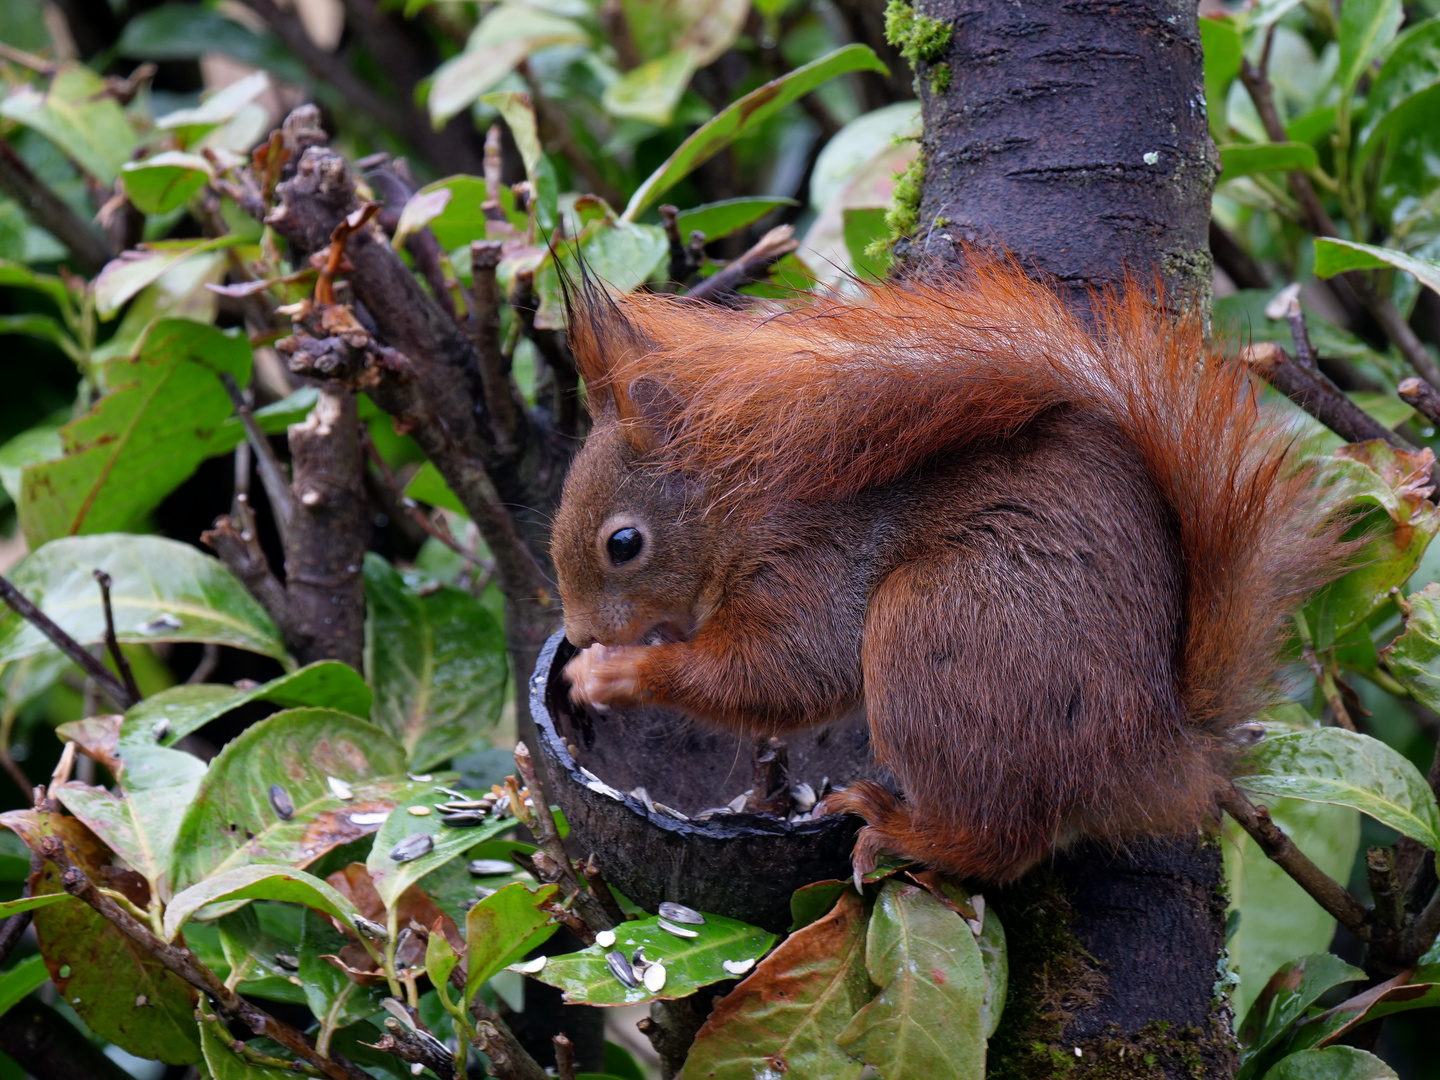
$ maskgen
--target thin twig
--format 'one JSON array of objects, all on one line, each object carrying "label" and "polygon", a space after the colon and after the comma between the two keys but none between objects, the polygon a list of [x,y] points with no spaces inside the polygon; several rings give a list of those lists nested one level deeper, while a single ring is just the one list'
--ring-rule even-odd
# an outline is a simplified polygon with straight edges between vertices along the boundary
[{"label": "thin twig", "polygon": [[127,687],[83,646],[27,599],[7,578],[0,576],[0,598],[14,611],[33,625],[73,661],[122,709],[128,709],[140,699],[132,695]]},{"label": "thin twig", "polygon": [[557,828],[545,789],[539,779],[531,753],[524,742],[518,742],[514,752],[515,760],[522,779],[529,791],[534,810],[531,826],[537,844],[554,862],[558,871],[557,882],[566,893],[573,897],[573,907],[587,925],[594,930],[611,929],[620,923],[611,917],[605,906],[581,885]]},{"label": "thin twig", "polygon": [[[477,1048],[489,1058],[491,1063],[491,1074],[504,1080],[551,1080],[546,1072],[519,1042],[500,1017],[484,1001],[482,995],[476,993],[470,1000],[470,1013],[476,1022],[475,1035]],[[462,967],[458,966],[451,972],[450,985],[459,993],[465,993],[466,973]]]},{"label": "thin twig", "polygon": [[587,859],[579,864],[579,869],[587,884],[589,891],[604,908],[617,925],[626,921],[626,916],[604,878],[594,853],[591,853]]},{"label": "thin twig", "polygon": [[1426,952],[1440,934],[1440,887],[1437,887],[1426,905],[1416,917],[1407,940],[1407,951],[1418,957]]},{"label": "thin twig", "polygon": [[563,1032],[552,1037],[556,1061],[556,1069],[558,1080],[575,1080],[576,1076],[574,1044]]},{"label": "thin twig", "polygon": [[1296,352],[1296,360],[1309,371],[1318,372],[1318,357],[1309,337],[1304,315],[1297,296],[1290,296],[1285,306],[1285,317],[1289,325]]},{"label": "thin twig", "polygon": [[1398,393],[1401,399],[1416,409],[1433,424],[1440,424],[1440,392],[1424,380],[1412,376],[1401,381],[1398,387]]},{"label": "thin twig", "polygon": [[300,1075],[316,1077],[323,1075],[317,1069],[303,1061],[280,1058],[264,1054],[248,1046],[244,1041],[234,1037],[216,1015],[206,1013],[203,1007],[197,1007],[196,1012],[197,1023],[208,1025],[213,1034],[234,1054],[249,1064],[262,1068],[282,1070]]},{"label": "thin twig", "polygon": [[43,182],[5,139],[0,138],[0,191],[14,200],[33,223],[47,230],[69,250],[79,269],[90,274],[97,273],[109,261],[113,254],[103,239],[65,202]]},{"label": "thin twig", "polygon": [[28,797],[33,785],[10,753],[7,747],[0,746],[0,765],[18,788],[22,796]]},{"label": "thin twig", "polygon": [[686,292],[687,297],[736,307],[745,301],[738,291],[745,286],[764,279],[774,264],[798,248],[799,243],[794,237],[793,226],[781,225],[769,231],[747,251],[710,277],[700,282]]},{"label": "thin twig", "polygon": [[210,641],[204,645],[202,658],[185,681],[187,685],[195,685],[204,683],[219,665],[219,645]]},{"label": "thin twig", "polygon": [[378,1042],[366,1045],[429,1069],[442,1080],[453,1080],[456,1076],[455,1061],[448,1048],[428,1031],[412,1030],[392,1016],[384,1020],[385,1032]]},{"label": "thin twig", "polygon": [[1366,870],[1374,901],[1373,910],[1376,919],[1393,930],[1400,930],[1404,925],[1405,916],[1404,901],[1404,890],[1397,872],[1395,853],[1392,848],[1376,846],[1369,849],[1366,856]]},{"label": "thin twig", "polygon": [[333,1080],[368,1080],[368,1075],[341,1056],[322,1057],[305,1035],[262,1010],[229,988],[187,948],[173,946],[161,940],[147,927],[94,885],[84,871],[71,861],[60,838],[51,835],[41,841],[40,853],[55,865],[61,874],[61,884],[66,892],[84,901],[132,942],[170,971],[212,998],[221,1010],[244,1023],[255,1035],[271,1039]]},{"label": "thin twig", "polygon": [[680,233],[678,223],[679,210],[674,206],[669,204],[660,206],[659,211],[669,244],[669,278],[678,285],[687,285],[699,270],[703,262],[704,234],[698,231],[693,232],[688,245]]},{"label": "thin twig", "polygon": [[395,476],[369,437],[368,431],[361,427],[361,440],[371,461],[375,465],[397,506],[403,509],[427,534],[440,542],[474,566],[489,570],[493,569],[490,564],[459,544],[447,530],[436,525],[412,499],[405,495]]},{"label": "thin twig", "polygon": [[226,372],[220,376],[245,431],[247,443],[255,455],[256,467],[272,509],[283,546],[293,513],[290,484],[282,465],[255,417],[253,411],[233,377]]},{"label": "thin twig", "polygon": [[122,652],[116,635],[111,598],[112,578],[105,572],[98,568],[93,571],[93,576],[100,588],[105,625],[105,646],[118,671],[128,693],[137,701],[142,698],[128,660]]},{"label": "thin twig", "polygon": [[1220,805],[1256,842],[1264,853],[1293,879],[1324,909],[1361,940],[1368,943],[1374,938],[1374,929],[1363,905],[1346,890],[1317,867],[1271,819],[1266,807],[1256,807],[1242,791],[1232,785],[1220,796]]}]

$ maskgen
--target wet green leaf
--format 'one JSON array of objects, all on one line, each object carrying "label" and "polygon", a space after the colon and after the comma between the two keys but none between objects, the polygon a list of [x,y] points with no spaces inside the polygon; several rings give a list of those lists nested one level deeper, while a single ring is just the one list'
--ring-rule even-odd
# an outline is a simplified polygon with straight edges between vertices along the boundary
[{"label": "wet green leaf", "polygon": [[231,1050],[215,1030],[216,1025],[208,1022],[197,1024],[205,1063],[208,1069],[210,1080],[294,1080],[295,1072],[261,1066],[248,1061]]},{"label": "wet green leaf", "polygon": [[381,556],[366,554],[364,573],[367,604],[365,664],[375,694],[371,718],[403,746],[412,770],[425,770],[454,756],[496,723],[504,703],[508,670],[503,629],[475,597],[448,585],[418,593]]},{"label": "wet green leaf", "polygon": [[156,120],[156,128],[166,131],[179,131],[190,137],[218,126],[232,119],[247,105],[271,88],[271,81],[264,71],[255,71],[207,95],[199,106],[171,111]]},{"label": "wet green leaf", "polygon": [[634,68],[606,88],[602,100],[604,107],[613,116],[638,120],[661,126],[669,124],[675,109],[697,67],[698,55],[693,48],[680,48]]},{"label": "wet green leaf", "polygon": [[687,243],[693,231],[703,232],[707,242],[727,236],[747,227],[777,208],[798,205],[797,200],[777,197],[742,197],[705,204],[683,211],[677,215],[677,231]]},{"label": "wet green leaf", "polygon": [[352,923],[355,912],[351,902],[325,881],[299,870],[262,865],[235,866],[211,876],[176,895],[166,907],[164,921],[165,940],[173,940],[177,932],[192,915],[206,905],[224,900],[273,900],[301,904],[333,916],[347,923]]},{"label": "wet green leaf", "polygon": [[[365,718],[370,714],[371,693],[363,678],[352,668],[338,661],[318,661],[245,692],[231,685],[205,684],[175,686],[150,696],[127,711],[120,733],[121,744],[151,745],[157,742],[167,747],[220,716],[252,701],[264,701],[286,708],[310,706],[328,708]],[[162,739],[155,738],[158,724],[164,724]]]},{"label": "wet green leaf", "polygon": [[[279,956],[298,958],[298,946],[305,909],[276,904],[247,904],[218,918],[214,924],[229,971],[228,979],[237,982],[237,989],[250,996],[301,1004],[306,1003],[305,990],[291,979],[298,979],[292,968],[281,964]],[[194,941],[199,924],[192,924],[189,938]]]},{"label": "wet green leaf", "polygon": [[790,905],[792,917],[790,929],[792,933],[817,920],[832,910],[837,900],[849,887],[849,883],[837,880],[827,880],[803,886],[792,894]]},{"label": "wet green leaf", "polygon": [[[1237,1016],[1245,1016],[1273,972],[1291,958],[1325,950],[1334,936],[1335,920],[1258,847],[1254,841],[1229,818],[1225,818],[1223,851],[1226,879],[1231,901],[1231,918],[1239,920],[1227,942],[1230,965],[1241,981],[1231,996]],[[1282,798],[1266,800],[1272,819],[1308,857],[1330,877],[1347,881],[1360,841],[1360,817],[1352,807]]]},{"label": "wet green leaf", "polygon": [[1440,582],[1432,582],[1419,592],[1411,594],[1406,600],[1409,607],[1404,631],[1382,651],[1381,656],[1389,672],[1407,688],[1420,703],[1433,710],[1440,709]]},{"label": "wet green leaf", "polygon": [[1247,1014],[1239,1029],[1239,1036],[1243,1047],[1237,1080],[1247,1080],[1262,1075],[1270,1053],[1298,1018],[1329,989],[1340,984],[1366,978],[1363,971],[1326,952],[1317,952],[1284,964],[1273,975]]},{"label": "wet green leaf", "polygon": [[1435,850],[1440,849],[1440,808],[1426,780],[1410,761],[1378,739],[1337,728],[1326,728],[1267,737],[1252,750],[1246,759],[1255,772],[1235,780],[1251,796],[1285,797],[1351,806]]},{"label": "wet green leaf", "polygon": [[920,1080],[940,1076],[962,1080],[982,1080],[985,1072],[985,1042],[983,1012],[985,981],[982,955],[966,922],[923,889],[890,879],[883,886],[870,921],[866,945],[866,966],[871,981],[881,987],[880,994],[856,1014],[837,1040],[842,1048],[875,1068],[887,1080]]},{"label": "wet green leaf", "polygon": [[1337,78],[1343,95],[1349,95],[1374,59],[1378,57],[1394,37],[1404,18],[1401,0],[1344,0],[1341,9],[1339,35],[1340,60]]},{"label": "wet green leaf", "polygon": [[190,258],[243,243],[243,236],[227,235],[206,241],[182,240],[150,243],[140,250],[127,251],[107,264],[93,283],[96,312],[103,321],[113,318],[128,301],[143,289],[159,280],[163,275]]},{"label": "wet green leaf", "polygon": [[304,988],[305,1000],[312,1012],[324,1026],[335,1028],[374,1014],[380,1007],[380,999],[388,994],[384,987],[361,987],[324,957],[338,955],[348,940],[315,911],[305,909],[299,951],[299,977]]},{"label": "wet green leaf", "polygon": [[[273,623],[237,579],[216,560],[183,543],[158,537],[117,534],[56,539],[28,556],[10,575],[14,585],[73,637],[87,645],[104,641],[104,615],[92,569],[101,568],[112,577],[112,601],[117,637],[126,644],[177,641],[214,642],[282,659],[287,655]],[[9,610],[0,615],[0,663],[54,649],[40,632]]]},{"label": "wet green leaf", "polygon": [[[696,938],[675,937],[659,927],[657,917],[627,922],[616,928],[617,940],[610,950],[594,945],[575,953],[551,958],[540,972],[530,977],[564,990],[564,1001],[602,1006],[630,1005],[652,1000],[681,998],[706,985],[735,977],[722,966],[724,961],[760,960],[775,941],[774,934],[738,921],[707,913],[705,925],[685,927],[698,933]],[[643,985],[632,988],[621,983],[606,964],[605,953],[616,950],[629,957],[641,947],[647,960],[663,962],[667,973],[664,987],[658,992],[649,992]]]},{"label": "wet green leaf", "polygon": [[1220,181],[1228,181],[1261,172],[1280,171],[1292,172],[1303,171],[1318,166],[1318,158],[1315,149],[1306,143],[1287,142],[1279,143],[1223,145],[1219,147],[1222,169]]},{"label": "wet green leaf", "polygon": [[242,384],[248,381],[252,356],[248,340],[185,319],[162,320],[149,331],[136,357],[113,360],[104,366],[109,391],[87,414],[60,428],[65,455],[59,459],[25,467],[18,509],[25,535],[34,548],[56,537],[131,528],[192,473],[208,454],[210,441],[233,407],[219,376],[227,373]]},{"label": "wet green leaf", "polygon": [[875,279],[883,278],[888,269],[890,258],[888,251],[880,255],[872,255],[870,250],[875,241],[889,239],[889,227],[886,222],[887,210],[880,207],[847,207],[842,212],[844,240],[853,272],[862,278]]},{"label": "wet green leaf", "polygon": [[[387,909],[392,908],[404,890],[428,874],[468,851],[472,846],[515,826],[515,819],[492,816],[480,825],[468,828],[453,828],[444,825],[432,804],[447,798],[431,786],[412,801],[398,807],[377,833],[367,864],[374,885]],[[432,847],[427,853],[409,861],[397,862],[391,858],[392,851],[400,841],[419,835],[430,836]],[[427,814],[416,816],[408,812],[408,806],[429,810]]]},{"label": "wet green leaf", "polygon": [[829,913],[792,934],[719,1003],[697,1035],[686,1061],[680,1080],[751,1080],[755,1077],[785,1075],[842,1080],[859,1077],[865,1065],[847,1055],[835,1040],[855,1015],[876,995],[865,967],[867,904],[852,890],[846,890]]},{"label": "wet green leaf", "polygon": [[465,932],[467,947],[467,973],[465,997],[468,1003],[484,982],[505,966],[512,963],[550,938],[559,927],[540,906],[554,900],[558,887],[548,883],[534,890],[516,881],[499,889],[473,906],[465,918]]},{"label": "wet green leaf", "polygon": [[42,956],[36,954],[22,959],[11,968],[0,974],[0,1016],[2,1016],[31,993],[49,981],[49,974]]},{"label": "wet green leaf", "polygon": [[416,500],[461,514],[467,514],[464,506],[453,492],[440,474],[434,463],[427,460],[416,473],[405,489],[405,495]]},{"label": "wet green leaf", "polygon": [[1440,292],[1440,263],[1426,259],[1418,258],[1396,250],[1334,238],[1318,237],[1315,241],[1315,272],[1318,277],[1328,278],[1350,270],[1392,267],[1408,272],[1431,289]]},{"label": "wet green leaf", "polygon": [[857,44],[847,46],[800,67],[737,100],[692,134],[633,194],[622,217],[633,222],[662,195],[697,167],[745,133],[790,103],[836,76],[862,70],[885,72],[884,66],[869,47]]},{"label": "wet green leaf", "polygon": [[[175,886],[183,889],[232,867],[261,862],[303,867],[337,846],[376,832],[380,822],[353,822],[353,816],[386,813],[429,792],[434,785],[410,781],[403,776],[404,756],[401,748],[380,729],[345,713],[304,707],[285,711],[254,724],[225,746],[215,759],[180,827],[174,875]],[[295,810],[288,821],[272,805],[271,786],[281,787]],[[332,777],[351,786],[353,798],[339,799],[328,781]]]},{"label": "wet green leaf", "polygon": [[1347,1046],[1335,1046],[1320,1050],[1306,1050],[1287,1056],[1264,1074],[1264,1080],[1396,1080],[1398,1074],[1381,1059],[1367,1051]]},{"label": "wet green leaf", "polygon": [[1204,60],[1204,79],[1209,125],[1212,137],[1217,144],[1227,141],[1228,129],[1226,106],[1229,87],[1240,71],[1242,55],[1240,33],[1234,21],[1227,15],[1201,17],[1198,21]]},{"label": "wet green leaf", "polygon": [[427,105],[433,122],[438,126],[468,107],[507,75],[521,62],[538,50],[562,44],[585,44],[589,35],[576,23],[536,8],[516,3],[501,3],[492,8],[471,33],[463,52],[442,64],[434,74]]},{"label": "wet green leaf", "polygon": [[1362,163],[1374,152],[1389,129],[1405,122],[1401,112],[1432,104],[1434,92],[1440,85],[1440,20],[1430,18],[1410,27],[1399,37],[1373,82],[1367,97],[1364,123],[1360,133],[1360,149],[1356,159]]},{"label": "wet green leaf", "polygon": [[[38,944],[58,992],[96,1035],[141,1058],[155,1058],[172,1065],[194,1064],[201,1056],[193,1013],[197,993],[85,903],[52,904],[35,911],[34,926]],[[47,864],[36,889],[40,892],[58,891],[60,882],[53,864]]]},{"label": "wet green leaf", "polygon": [[113,183],[121,166],[129,160],[137,144],[135,131],[118,102],[107,91],[104,79],[77,61],[65,61],[44,91],[27,83],[16,87],[0,102],[0,115],[31,128],[53,142],[81,168],[107,186]]},{"label": "wet green leaf", "polygon": [[127,196],[137,209],[146,214],[163,214],[183,205],[210,179],[210,165],[202,156],[177,151],[166,151],[137,162],[126,163],[120,171]]}]

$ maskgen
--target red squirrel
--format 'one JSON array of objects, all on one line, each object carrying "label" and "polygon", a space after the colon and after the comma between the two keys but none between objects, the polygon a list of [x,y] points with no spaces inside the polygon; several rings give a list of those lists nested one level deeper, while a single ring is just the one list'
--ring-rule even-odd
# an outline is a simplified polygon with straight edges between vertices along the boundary
[{"label": "red squirrel", "polygon": [[566,481],[552,539],[567,638],[581,651],[566,667],[575,700],[599,706],[663,705],[723,726],[770,734],[828,721],[864,704],[876,757],[899,779],[901,795],[864,780],[831,798],[830,808],[866,818],[854,852],[859,870],[887,851],[960,877],[1007,882],[1075,839],[1182,833],[1204,821],[1231,764],[1234,728],[1264,706],[1289,613],[1343,564],[1341,528],[1312,472],[1295,459],[1283,414],[1262,406],[1246,372],[1207,349],[1198,315],[1169,318],[1136,289],[1098,297],[1085,317],[1009,264],[972,257],[964,276],[874,285],[781,311],[728,310],[664,295],[605,296],[592,285],[581,291],[569,330],[595,424]]}]

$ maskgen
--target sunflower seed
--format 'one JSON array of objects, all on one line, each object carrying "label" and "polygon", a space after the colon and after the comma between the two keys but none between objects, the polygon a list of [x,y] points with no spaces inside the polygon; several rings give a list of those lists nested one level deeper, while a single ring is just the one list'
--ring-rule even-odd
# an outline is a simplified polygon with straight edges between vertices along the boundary
[{"label": "sunflower seed", "polygon": [[747,800],[751,792],[747,790],[730,801],[727,806],[730,811],[735,813],[739,813],[743,811]]},{"label": "sunflower seed", "polygon": [[293,972],[298,971],[299,963],[299,959],[293,955],[277,952],[274,956],[276,964],[284,970]]},{"label": "sunflower seed", "polygon": [[585,785],[588,789],[607,796],[618,801],[623,801],[625,798],[625,794],[602,781],[596,780],[590,780]]},{"label": "sunflower seed", "polygon": [[270,803],[276,815],[286,822],[294,818],[295,809],[292,799],[286,790],[279,785],[271,785],[268,794]]},{"label": "sunflower seed", "polygon": [[147,634],[155,634],[170,630],[178,630],[184,625],[181,619],[169,613],[161,613],[151,619],[141,626],[141,632]]},{"label": "sunflower seed", "polygon": [[810,811],[814,806],[817,800],[816,792],[809,784],[802,782],[792,785],[791,792],[792,800],[796,808],[803,813]]},{"label": "sunflower seed", "polygon": [[695,820],[700,821],[704,821],[714,816],[722,816],[734,813],[728,806],[706,808],[695,815]]},{"label": "sunflower seed", "polygon": [[429,806],[414,805],[407,807],[407,811],[411,816],[422,817],[428,816],[432,813]]},{"label": "sunflower seed", "polygon": [[473,876],[481,877],[512,873],[516,868],[514,864],[506,860],[492,859],[478,859],[470,861],[467,865],[467,872]]},{"label": "sunflower seed", "polygon": [[435,790],[450,796],[454,799],[464,800],[470,798],[465,793],[443,785],[436,785]]},{"label": "sunflower seed", "polygon": [[390,858],[397,863],[403,863],[412,861],[432,851],[434,846],[433,839],[429,834],[417,833],[404,838],[393,847],[390,853]]},{"label": "sunflower seed", "polygon": [[326,776],[327,784],[332,795],[338,799],[343,800],[351,800],[354,796],[354,792],[350,784],[343,780],[332,776]]},{"label": "sunflower seed", "polygon": [[487,888],[483,886],[475,885],[474,890],[477,900],[482,900],[494,894],[497,890]]},{"label": "sunflower seed", "polygon": [[984,896],[980,894],[973,894],[970,899],[970,904],[976,914],[974,919],[966,919],[967,924],[977,938],[983,933],[986,907]]},{"label": "sunflower seed", "polygon": [[624,985],[629,988],[636,988],[638,984],[634,976],[630,962],[619,951],[612,951],[606,954],[606,962],[613,975]]},{"label": "sunflower seed", "polygon": [[483,813],[467,812],[457,812],[442,815],[441,820],[442,825],[452,828],[469,828],[482,824],[489,816]]},{"label": "sunflower seed", "polygon": [[537,974],[545,969],[548,957],[543,955],[530,960],[512,965],[513,970],[523,974]]},{"label": "sunflower seed", "polygon": [[690,820],[688,816],[662,803],[657,802],[653,804],[655,810],[674,819],[684,822],[688,822]]},{"label": "sunflower seed", "polygon": [[658,926],[663,930],[675,936],[683,938],[697,938],[698,932],[669,922],[662,918],[657,920]]},{"label": "sunflower seed", "polygon": [[584,766],[580,766],[579,771],[589,780],[603,783],[599,776]]},{"label": "sunflower seed", "polygon": [[379,942],[385,942],[389,940],[389,933],[384,925],[357,915],[353,919],[355,927],[362,935]]},{"label": "sunflower seed", "polygon": [[706,921],[704,916],[693,909],[678,903],[666,901],[659,904],[658,915],[672,922],[693,925],[704,925]]},{"label": "sunflower seed", "polygon": [[390,811],[381,811],[383,812],[353,813],[348,816],[352,824],[359,826],[382,824],[390,817]]},{"label": "sunflower seed", "polygon": [[631,790],[629,794],[640,802],[645,807],[648,812],[654,813],[656,809],[656,804],[652,801],[646,788],[640,786]]},{"label": "sunflower seed", "polygon": [[603,948],[607,949],[613,946],[616,940],[616,935],[614,930],[602,930],[597,932],[595,938],[595,944]]},{"label": "sunflower seed", "polygon": [[733,975],[742,975],[749,971],[754,967],[756,962],[753,958],[741,961],[733,961],[727,960],[722,962],[722,966],[725,971]]},{"label": "sunflower seed", "polygon": [[489,802],[483,799],[456,799],[447,802],[434,804],[435,808],[443,812],[451,812],[481,810],[487,810],[493,806],[493,801]]},{"label": "sunflower seed", "polygon": [[666,970],[663,963],[655,962],[644,973],[643,980],[646,990],[652,993],[657,993],[662,990],[666,982]]},{"label": "sunflower seed", "polygon": [[170,723],[168,719],[161,719],[154,724],[151,729],[153,738],[157,742],[162,742],[169,735],[170,729]]},{"label": "sunflower seed", "polygon": [[427,783],[433,781],[433,776],[429,774],[413,774],[407,773],[407,778],[414,782],[423,783]]}]

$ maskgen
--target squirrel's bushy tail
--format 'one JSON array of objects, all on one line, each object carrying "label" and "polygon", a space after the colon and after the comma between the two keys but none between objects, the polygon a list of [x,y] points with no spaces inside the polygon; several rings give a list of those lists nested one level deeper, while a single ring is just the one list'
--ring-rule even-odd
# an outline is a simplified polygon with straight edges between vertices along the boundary
[{"label": "squirrel's bushy tail", "polygon": [[1138,447],[1154,483],[1176,514],[1185,566],[1183,690],[1192,722],[1219,736],[1255,711],[1258,691],[1269,681],[1285,620],[1306,593],[1337,574],[1343,560],[1340,525],[1313,475],[1291,452],[1293,433],[1280,412],[1261,407],[1249,373],[1207,348],[1198,316],[1167,317],[1137,289],[1094,297],[1088,323],[1046,287],[1005,263],[972,258],[964,275],[868,286],[856,298],[829,298],[769,314],[727,310],[654,294],[586,304],[573,343],[593,397],[614,401],[625,420],[636,378],[664,387],[641,394],[663,430],[652,450],[663,462],[703,479],[727,513],[758,513],[775,501],[837,497],[896,479],[939,451],[1011,435],[1045,409],[1064,403],[1110,417]]}]

